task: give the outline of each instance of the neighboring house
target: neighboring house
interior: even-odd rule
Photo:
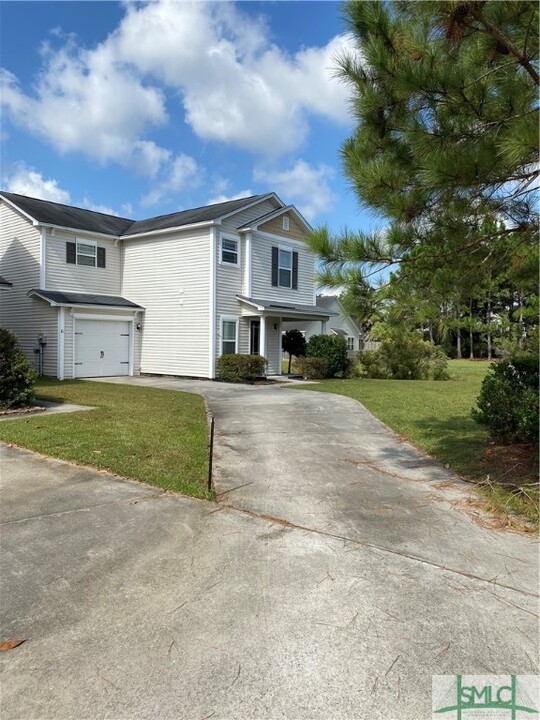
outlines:
[[[36,363],[36,350],[42,350],[43,374],[66,378],[146,373],[215,378],[217,358],[224,353],[260,354],[266,357],[268,374],[280,374],[281,332],[283,320],[327,322],[331,313],[315,304],[314,257],[302,239],[311,227],[293,205],[286,206],[273,192],[140,221],[127,219],[5,192],[0,194],[0,270],[14,285],[0,302],[0,323],[17,333],[27,358]]]
[[[355,354],[362,349],[362,330],[360,326],[345,309],[338,296],[330,296],[318,295],[316,299],[316,306],[323,312],[327,312],[330,317],[328,322],[323,324],[312,319],[299,322],[286,321],[283,325],[283,331],[295,328],[301,331],[307,340],[314,335],[325,334],[334,334],[343,338],[346,342],[349,355]]]

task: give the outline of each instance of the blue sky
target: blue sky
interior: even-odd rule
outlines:
[[[1,2],[2,132],[1,181],[4,189],[136,218],[147,217],[241,196],[273,190],[300,209],[314,225],[328,223],[335,231],[344,226],[367,228],[375,221],[360,207],[340,169],[339,147],[352,130],[347,89],[333,77],[334,56],[349,43],[337,2],[294,2],[188,3],[159,0],[150,4],[120,4],[109,2]]]

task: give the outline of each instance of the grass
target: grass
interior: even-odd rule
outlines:
[[[0,440],[79,464],[90,465],[126,477],[200,498],[210,498],[206,486],[208,468],[207,445],[208,433],[203,399],[197,395],[151,388],[145,388],[86,381],[73,381],[39,380],[36,389],[38,398],[94,406],[94,410],[68,414],[28,416],[0,423]]]
[[[537,481],[536,463],[531,449],[526,446],[507,446],[495,445],[485,430],[471,418],[471,409],[475,404],[489,363],[480,361],[456,360],[449,362],[450,382],[359,379],[339,380],[327,380],[314,385],[305,385],[303,389],[341,394],[358,400],[386,424],[421,449],[462,475],[481,484],[481,489],[490,509],[500,512],[523,515],[534,522],[538,521],[537,491],[530,489]]]

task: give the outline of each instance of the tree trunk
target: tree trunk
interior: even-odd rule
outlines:
[[[469,327],[469,332],[470,350],[469,359],[474,360],[473,333],[473,304],[471,299],[469,307],[470,314]]]
[[[491,319],[491,293],[488,293],[487,296],[487,359],[490,360],[492,359],[492,342]]]
[[[461,329],[459,326],[457,329],[457,357],[458,359],[462,359],[461,335]]]
[[[432,321],[429,321],[429,338],[431,343],[434,343],[433,329],[433,325]]]
[[[291,373],[292,355],[293,354],[289,353],[288,371],[287,375],[288,374],[292,374]]]

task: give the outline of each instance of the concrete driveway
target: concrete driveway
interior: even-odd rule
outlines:
[[[418,720],[431,717],[431,675],[436,674],[537,674],[537,548],[529,538],[484,528],[457,507],[469,494],[449,473],[402,442],[351,399],[272,387],[238,388],[212,383],[142,378],[130,382],[205,393],[218,425],[217,464],[220,505],[189,499],[2,445],[2,639],[21,637],[29,641],[2,655],[2,719],[105,718],[340,719]]]

